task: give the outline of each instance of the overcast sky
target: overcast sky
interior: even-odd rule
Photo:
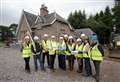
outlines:
[[[69,12],[74,12],[76,10],[85,10],[87,15],[94,14],[97,12],[101,11],[99,10],[104,10],[106,6],[108,6],[113,7],[114,5],[114,0],[0,0],[0,25],[10,25],[12,23],[17,23],[19,22],[22,11],[24,8],[24,10],[37,15],[39,12],[40,6],[41,8],[41,4],[45,4],[48,8],[49,9],[49,13],[56,11],[59,15],[66,19],[67,19],[69,14],[71,13]]]

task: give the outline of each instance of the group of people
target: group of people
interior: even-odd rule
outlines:
[[[100,78],[100,65],[101,61],[103,61],[104,52],[97,39],[96,36],[92,35],[94,36],[88,37],[87,35],[83,34],[78,38],[76,39],[72,36],[64,35],[59,37],[59,38],[53,35],[49,37],[48,34],[43,34],[44,38],[40,41],[38,36],[34,36],[32,41],[29,36],[25,36],[24,41],[23,41],[21,49],[22,55],[25,61],[25,68],[26,72],[30,73],[30,68],[29,63],[32,53],[33,55],[34,63],[35,67],[35,71],[39,70],[38,69],[38,67],[40,64],[40,67],[42,71],[46,71],[45,64],[45,58],[47,58],[47,66],[53,73],[55,70],[54,66],[55,62],[56,56],[58,57],[58,64],[59,68],[65,71],[67,68],[71,71],[75,70],[74,69],[74,64],[76,59],[77,61],[77,66],[78,64],[77,72],[79,73],[83,73],[83,69],[85,69],[84,76],[89,77],[87,76],[92,76],[97,80],[95,81],[99,82]],[[92,75],[91,62],[93,62],[95,69],[95,75]],[[39,65],[38,64],[39,62]]]

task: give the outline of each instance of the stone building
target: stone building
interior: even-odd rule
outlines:
[[[20,21],[18,26],[17,33],[17,38],[18,40],[22,40],[28,31],[30,32],[32,36],[37,35],[41,38],[43,38],[43,36],[46,32],[50,37],[51,35],[60,36],[64,34],[74,35],[74,31],[69,22],[67,21],[55,12],[49,14],[48,8],[44,5],[41,5],[40,11],[40,15],[35,15],[31,13],[27,12],[23,10]]]

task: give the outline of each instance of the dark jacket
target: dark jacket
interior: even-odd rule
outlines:
[[[35,54],[40,52],[41,54],[43,47],[42,49],[42,44],[41,46],[38,42],[34,42],[35,44],[35,50],[32,44],[32,52]]]

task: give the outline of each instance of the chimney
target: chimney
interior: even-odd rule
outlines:
[[[48,11],[46,6],[43,4],[42,3],[40,10],[40,14],[41,16],[45,16],[48,15],[49,11]]]

